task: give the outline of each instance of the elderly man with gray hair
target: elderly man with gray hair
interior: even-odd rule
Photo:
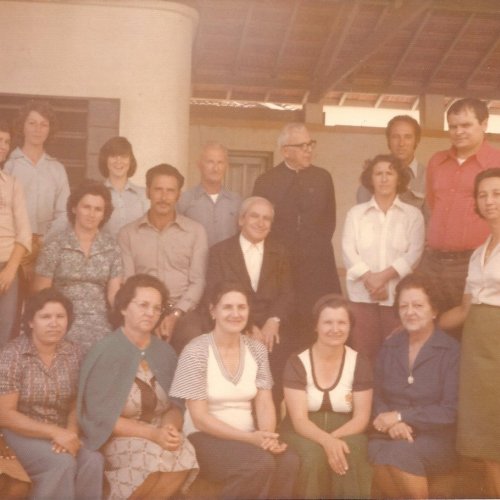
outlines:
[[[312,342],[312,308],[317,299],[326,294],[340,292],[340,286],[332,244],[332,239],[336,223],[336,212],[334,188],[330,173],[325,169],[312,165],[312,156],[316,141],[312,140],[306,126],[301,123],[290,123],[284,127],[278,139],[278,144],[284,161],[260,176],[255,183],[253,194],[267,198],[274,205],[275,215],[271,235],[283,243],[290,252],[293,282],[296,297],[300,334],[297,349],[304,348]]]
[[[280,381],[284,365],[293,345],[289,320],[294,304],[294,299],[290,266],[287,252],[284,246],[268,237],[274,217],[274,208],[267,199],[260,197],[250,197],[243,201],[240,211],[239,220],[240,234],[218,243],[210,249],[207,270],[205,296],[210,297],[214,287],[224,281],[241,283],[247,290],[250,301],[250,308],[254,337],[265,344],[270,354],[271,368],[275,382],[275,401],[279,401],[282,392]]]

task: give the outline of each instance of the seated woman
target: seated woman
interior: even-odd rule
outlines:
[[[78,414],[86,442],[91,450],[101,449],[106,459],[105,473],[110,485],[110,498],[167,498],[176,493],[184,483],[194,479],[198,466],[192,445],[183,438],[181,431],[183,420],[181,403],[167,397],[178,359],[172,347],[155,336],[153,332],[168,302],[168,293],[164,285],[156,278],[148,275],[139,274],[129,278],[116,295],[114,314],[115,323],[122,325],[114,333],[97,343],[89,353],[82,368],[78,398]]]
[[[62,498],[72,499],[77,497],[100,498],[102,494],[103,458],[100,453],[90,451],[82,446],[79,438],[75,404],[79,369],[81,357],[81,349],[64,338],[72,319],[72,306],[70,301],[56,289],[46,289],[31,297],[26,304],[24,320],[27,334],[16,337],[0,354],[0,425],[3,429],[5,440],[15,453],[33,482],[31,497],[43,499]]]
[[[272,382],[266,348],[263,344],[245,335],[249,318],[249,301],[245,290],[241,285],[232,283],[221,283],[214,287],[210,303],[210,313],[215,323],[213,331],[196,338],[185,347],[180,357],[170,395],[186,399],[187,409],[185,430],[194,445],[200,466],[200,475],[210,480],[223,483],[221,498],[292,498],[294,479],[298,471],[298,457],[279,441],[275,431],[276,417],[271,394]]]
[[[491,168],[481,172],[475,177],[474,192],[477,213],[488,223],[491,233],[483,245],[476,249],[470,259],[468,273],[462,305],[444,313],[440,319],[440,326],[447,329],[455,328],[465,322],[463,332],[461,347],[457,447],[461,455],[483,462],[488,480],[489,494],[494,498],[500,498],[500,433],[499,429],[500,373],[500,336],[499,332],[500,318],[500,168]]]
[[[133,183],[128,179],[136,173],[137,163],[130,142],[124,137],[113,137],[102,146],[99,153],[99,170],[106,179],[104,184],[110,191],[114,209],[103,229],[116,238],[121,227],[141,217],[149,208],[149,202],[144,188]]]
[[[113,238],[100,230],[112,213],[111,197],[109,191],[103,184],[93,181],[85,181],[70,194],[67,205],[68,218],[72,226],[59,234],[44,246],[37,262],[34,289],[39,290],[54,285],[73,301],[75,312],[75,320],[68,334],[68,339],[78,343],[87,351],[95,342],[111,332],[107,317],[108,304],[113,305],[114,296],[122,281],[122,265],[119,247]]]
[[[397,287],[395,302],[404,329],[385,340],[377,360],[374,386],[373,425],[377,432],[369,442],[369,456],[374,466],[374,488],[385,498],[429,498],[429,487],[428,476],[450,472],[456,465],[455,442],[456,420],[457,414],[459,346],[457,342],[434,325],[439,312],[440,297],[436,296],[436,286],[424,276],[412,274],[402,279]]]
[[[351,332],[350,345],[358,352],[369,357],[373,363],[384,339],[396,328],[400,325],[393,308],[395,288],[399,280],[415,268],[421,256],[424,246],[424,217],[419,209],[400,200],[399,195],[407,191],[408,182],[410,178],[410,169],[404,167],[398,159],[390,155],[379,155],[367,161],[361,176],[361,182],[373,195],[370,201],[354,206],[347,214],[342,240],[343,257],[347,272],[346,281],[348,295],[356,322]]]
[[[348,302],[340,296],[331,294],[320,298],[313,308],[317,339],[311,347],[289,359],[285,368],[283,379],[285,398],[288,413],[281,427],[282,437],[301,457],[301,468],[298,478],[297,493],[299,498],[365,498],[370,496],[371,478],[371,467],[368,462],[367,451],[367,438],[363,433],[370,420],[372,396],[372,371],[368,361],[346,345],[353,319]]]

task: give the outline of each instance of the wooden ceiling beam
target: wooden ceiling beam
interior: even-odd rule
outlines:
[[[319,80],[314,83],[310,94],[310,98],[312,102],[320,101],[326,94],[330,90],[335,87],[343,80],[367,61],[369,57],[375,53],[384,45],[394,38],[403,29],[410,24],[424,12],[432,6],[432,0],[406,0],[402,6],[393,10],[387,17],[385,21],[379,25],[379,28],[363,41],[353,52],[349,61],[337,66]]]
[[[464,88],[468,88],[471,82],[487,61],[500,44],[500,33],[497,33],[497,36],[486,52],[481,58],[479,62],[475,66],[463,83]],[[494,69],[497,70],[497,68]]]
[[[342,31],[340,24],[345,17],[349,18],[354,11],[357,10],[357,3],[342,2],[337,9],[337,14],[330,27],[330,30],[324,44],[313,72],[312,82],[318,79],[325,65],[325,61],[330,53],[330,64],[326,63],[329,67],[332,60],[335,56],[337,52],[337,48],[340,46],[338,41],[335,47],[334,43],[337,36],[338,38],[338,33]]]
[[[272,72],[272,77],[276,79],[277,71],[280,65],[289,40],[290,34],[293,28],[301,2],[301,0],[295,0],[292,12],[291,12],[287,26],[278,52]]]
[[[237,71],[239,67],[242,52],[245,44],[246,38],[251,20],[256,4],[255,2],[248,2],[247,10],[243,27],[240,38],[238,47],[233,63],[233,72]]]
[[[458,32],[452,40],[442,57],[434,67],[432,71],[426,80],[424,86],[428,86],[432,82],[439,71],[443,66],[447,59],[453,51],[458,42],[462,39],[461,38],[467,30],[474,19],[476,14],[473,12],[468,16]]]
[[[414,48],[415,44],[433,12],[431,7],[425,14],[417,29],[416,29],[406,47],[400,57],[398,62],[395,67],[392,71],[388,81],[392,82],[399,71],[405,62],[408,55],[413,48]]]

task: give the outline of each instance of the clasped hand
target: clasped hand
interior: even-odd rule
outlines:
[[[57,428],[52,437],[52,451],[56,453],[68,453],[72,455],[72,456],[76,456],[81,445],[81,442],[77,433],[73,431],[63,428]]]
[[[287,443],[280,443],[278,439],[280,434],[274,432],[264,431],[257,430],[252,433],[252,444],[257,446],[274,454],[279,454],[283,452],[287,449]]]
[[[169,424],[155,429],[153,433],[153,441],[163,448],[167,450],[172,451],[178,450],[182,443],[182,435],[180,431],[176,429],[173,425]]]

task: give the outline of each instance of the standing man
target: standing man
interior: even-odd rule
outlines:
[[[221,143],[210,142],[204,145],[198,164],[201,177],[201,181],[199,185],[189,190],[183,192],[177,205],[177,212],[202,224],[207,233],[208,243],[210,247],[216,243],[235,235],[238,229],[238,216],[241,199],[239,194],[226,190],[223,186],[223,180],[229,164],[227,150]]]
[[[148,170],[146,174],[146,191],[152,207],[145,215],[120,229],[118,240],[122,253],[125,278],[138,273],[150,274],[160,279],[168,287],[170,298],[169,308],[164,316],[159,327],[159,334],[165,340],[170,342],[177,352],[192,338],[201,333],[196,314],[191,313],[199,303],[204,290],[208,249],[205,230],[199,223],[177,213],[175,209],[185,179],[176,168],[167,164],[160,164]]]
[[[251,197],[244,200],[241,206],[239,219],[240,233],[216,244],[210,249],[206,289],[207,303],[213,289],[222,281],[239,282],[246,288],[250,301],[250,306],[254,327],[253,331],[254,337],[264,343],[270,353],[270,363],[275,383],[273,391],[276,403],[282,400],[281,376],[286,361],[292,350],[289,319],[293,309],[294,302],[291,272],[287,251],[281,243],[268,238],[274,218],[274,208],[267,199],[260,197]]]
[[[253,194],[267,198],[274,205],[275,215],[271,235],[282,242],[290,253],[294,288],[302,335],[310,334],[312,325],[312,308],[317,299],[328,293],[340,293],[340,286],[332,244],[332,239],[336,222],[336,212],[334,188],[331,176],[325,169],[311,165],[313,150],[317,142],[312,140],[305,125],[300,123],[290,123],[285,126],[279,135],[278,142],[284,161],[260,176],[256,181]],[[303,336],[304,343],[311,341]]]
[[[427,246],[420,267],[421,271],[434,277],[438,283],[442,284],[446,297],[446,309],[451,308],[461,303],[468,267],[469,258],[475,248],[482,244],[489,233],[487,223],[477,215],[474,208],[473,186],[476,175],[483,170],[500,165],[500,151],[492,147],[485,139],[489,114],[485,103],[475,98],[466,98],[454,102],[447,112],[447,118],[452,146],[449,150],[437,152],[430,160],[427,171],[427,201],[430,211],[430,217],[427,229]]]
[[[425,165],[421,163],[416,159],[415,154],[416,149],[420,141],[421,133],[421,129],[419,123],[412,117],[408,115],[399,115],[392,118],[388,123],[385,131],[388,147],[393,156],[400,160],[404,167],[408,168],[410,175],[410,180],[407,191],[399,195],[401,200],[418,208],[424,211],[425,201]],[[364,186],[360,185],[358,189],[356,197],[358,203],[369,201],[372,195]]]

